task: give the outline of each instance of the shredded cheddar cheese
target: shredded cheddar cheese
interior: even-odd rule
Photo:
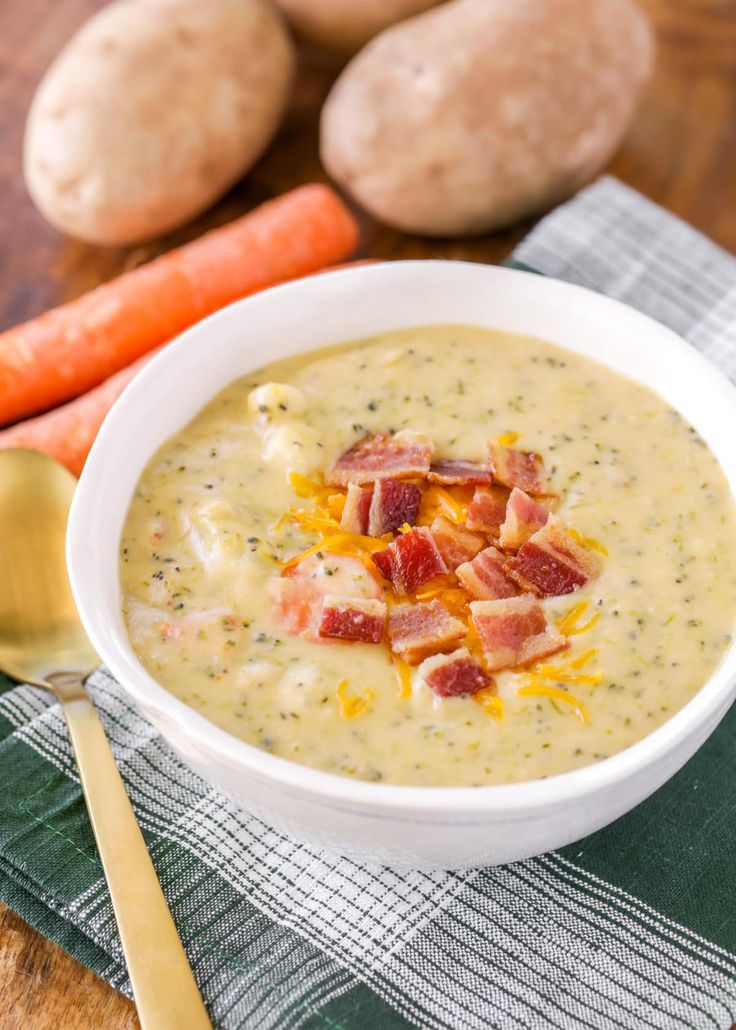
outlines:
[[[600,617],[600,613],[596,613],[585,623],[581,625],[577,622],[588,608],[590,602],[587,600],[582,600],[573,605],[561,619],[557,621],[557,625],[561,633],[566,636],[577,635],[585,632],[597,623]]]
[[[518,695],[526,697],[540,697],[560,701],[570,706],[581,723],[585,724],[589,723],[589,716],[585,705],[569,692],[560,687],[533,683],[528,683],[518,689]]]
[[[487,687],[472,695],[472,699],[489,715],[497,721],[500,721],[503,717],[503,699],[497,696],[495,692],[495,687]]]
[[[397,655],[392,655],[392,659],[395,669],[398,687],[398,695],[400,699],[408,699],[412,695],[411,670],[407,663]]]
[[[323,494],[325,490],[324,485],[309,478],[296,471],[293,470],[288,473],[288,481],[295,493],[302,498],[314,498]]]
[[[578,669],[583,667],[597,656],[598,652],[598,648],[592,648],[569,660],[569,668]]]
[[[344,509],[346,501],[346,495],[339,493],[328,495],[326,503],[327,511],[331,517],[337,521],[341,519]]]
[[[307,530],[325,533],[336,533],[339,529],[339,523],[330,517],[325,517],[320,514],[307,512],[303,509],[292,508],[285,514],[288,518]]]
[[[560,683],[575,685],[583,685],[594,686],[599,685],[602,681],[602,673],[598,672],[590,674],[586,674],[570,672],[565,665],[558,666],[539,664],[532,667],[532,672],[534,676],[544,679],[550,679]]]
[[[600,620],[600,613],[595,613],[588,621],[568,631],[568,635],[578,635],[584,633],[594,626]]]
[[[340,707],[340,716],[346,719],[352,719],[362,715],[374,698],[374,692],[367,688],[362,694],[354,695],[349,695],[347,692],[349,688],[349,683],[347,679],[343,679],[339,683],[336,689],[336,694]]]
[[[437,515],[443,515],[448,518],[456,525],[465,522],[467,514],[467,505],[455,499],[447,489],[437,485],[433,485],[426,489],[422,497],[418,521],[418,525],[430,525]]]
[[[513,431],[499,435],[496,439],[495,443],[500,446],[511,446],[519,440],[520,433]]]

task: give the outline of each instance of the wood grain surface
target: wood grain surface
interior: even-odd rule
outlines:
[[[42,220],[26,195],[21,175],[21,147],[25,115],[34,87],[55,53],[91,13],[103,5],[102,0],[0,0],[0,328],[12,325],[235,216],[259,202],[303,182],[324,178],[317,155],[318,108],[340,66],[330,56],[304,50],[292,106],[278,139],[252,173],[203,218],[161,241],[138,248],[98,249],[62,237]],[[701,229],[726,248],[736,252],[736,0],[638,0],[655,21],[659,42],[658,66],[630,132],[610,171]],[[90,1028],[132,1028],[138,1025],[132,1004],[0,905],[0,1027],[4,1030],[86,1030]],[[506,232],[470,241],[428,241],[401,235],[362,217],[362,253],[382,258],[443,257],[495,262],[502,260],[529,228],[529,222]]]

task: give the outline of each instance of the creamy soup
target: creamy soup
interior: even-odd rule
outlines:
[[[269,752],[325,771],[377,782],[423,785],[487,785],[546,777],[602,760],[647,735],[689,701],[719,662],[731,638],[736,610],[736,518],[731,494],[718,462],[691,426],[655,393],[599,364],[537,339],[463,326],[443,325],[398,331],[274,363],[226,387],[149,461],[132,499],[121,539],[122,608],[131,643],[147,671],[175,696],[227,731]],[[273,584],[300,567],[321,592],[397,602],[365,551],[329,545],[344,500],[341,488],[321,489],[326,471],[365,434],[400,434],[407,430],[432,438],[435,457],[465,459],[485,465],[493,439],[543,456],[555,518],[599,565],[596,574],[572,592],[540,600],[554,639],[562,635],[567,649],[520,667],[487,674],[480,695],[438,696],[415,665],[395,661],[387,644],[318,638],[291,615]],[[434,505],[462,524],[474,486],[434,491]],[[429,597],[458,599],[449,574]],[[409,530],[405,524],[376,548]]]

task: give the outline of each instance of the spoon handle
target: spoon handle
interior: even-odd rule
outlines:
[[[77,760],[83,792],[110,892],[142,1030],[207,1030],[211,1025],[127,794],[100,721],[80,679],[67,681],[54,683],[54,688],[63,708]]]

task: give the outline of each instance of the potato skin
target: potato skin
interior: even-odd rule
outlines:
[[[297,33],[306,40],[338,54],[351,55],[357,52],[372,38],[389,26],[423,12],[437,5],[442,0],[275,0],[278,5],[287,17]]]
[[[628,126],[638,94],[651,71],[655,43],[647,19],[630,0],[456,0],[385,31],[349,63],[335,84],[322,111],[320,148],[323,164],[331,176],[375,217],[399,229],[421,235],[444,236],[476,235],[506,225],[565,199],[603,167],[619,145]]]
[[[48,70],[35,95],[27,120],[24,151],[24,171],[29,192],[39,209],[52,224],[71,235],[95,244],[120,245],[150,239],[183,223],[204,210],[249,169],[269,143],[279,125],[291,85],[295,62],[293,48],[281,16],[264,0],[118,0],[92,18],[70,42]]]

